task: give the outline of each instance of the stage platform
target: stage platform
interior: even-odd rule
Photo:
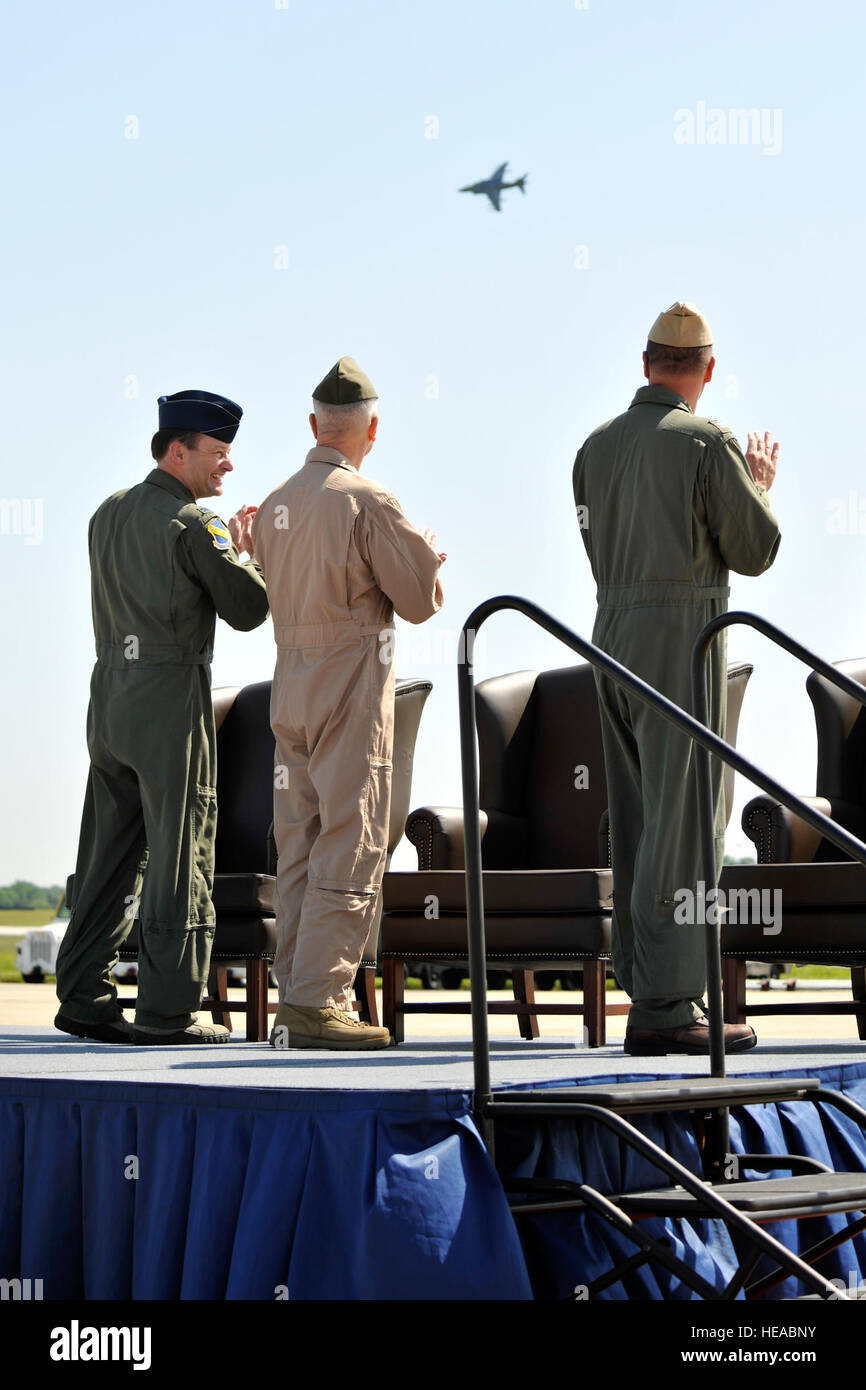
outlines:
[[[191,1049],[187,1046],[143,1048],[90,1043],[63,1036],[56,1029],[34,1026],[0,1027],[0,1076],[171,1084],[291,1089],[470,1092],[473,1084],[471,1043],[464,1038],[412,1041],[387,1050],[354,1054],[319,1051],[276,1051],[266,1043],[234,1042]],[[572,1084],[605,1078],[706,1075],[706,1058],[636,1058],[625,1055],[620,1042],[593,1049],[548,1039],[515,1040],[492,1040],[490,1050],[493,1087]],[[726,1060],[729,1075],[777,1075],[786,1071],[807,1074],[866,1063],[866,1042],[796,1040],[778,1039]]]
[[[521,1219],[519,1232],[507,1206],[499,1174],[582,1178],[604,1191],[657,1184],[659,1178],[593,1125],[560,1120],[498,1123],[495,1168],[471,1117],[472,1056],[467,1040],[424,1040],[377,1053],[276,1052],[264,1044],[161,1048],[113,1047],[66,1038],[49,1027],[0,1028],[0,1278],[42,1279],[45,1298],[80,1299],[563,1299],[609,1267],[620,1237],[582,1214],[556,1213]],[[598,1050],[543,1039],[515,1040],[491,1043],[493,1088],[544,1087],[707,1074],[704,1058],[627,1058],[618,1043]],[[866,1171],[866,1138],[852,1121],[825,1107],[784,1104],[734,1110],[731,1131],[734,1152],[808,1153],[838,1169]],[[866,1043],[781,1039],[729,1060],[730,1076],[810,1075],[866,1104]],[[716,1222],[650,1222],[693,1256],[694,1267],[719,1287],[734,1269],[728,1235]],[[687,1117],[643,1116],[635,1123],[694,1171],[700,1171],[696,1138]],[[603,1293],[605,1299],[691,1298],[688,1288],[643,1268]],[[850,1283],[866,1277],[866,1236],[847,1242],[824,1261],[822,1272]],[[802,1241],[795,1222],[772,1228],[791,1248],[802,1249],[845,1225],[848,1216],[813,1218]],[[799,1290],[789,1281],[772,1296],[791,1297]]]

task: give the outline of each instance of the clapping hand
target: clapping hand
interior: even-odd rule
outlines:
[[[239,552],[246,551],[253,558],[252,522],[258,509],[256,505],[244,505],[229,519],[228,528],[235,546]]]
[[[746,454],[746,461],[756,484],[768,492],[775,478],[780,446],[778,442],[773,443],[772,436],[769,432],[765,432],[762,442],[760,432],[749,432]]]
[[[424,528],[422,535],[429,545],[435,550],[437,537],[435,533],[430,528]],[[447,558],[447,552],[437,552],[440,562],[444,563]]]

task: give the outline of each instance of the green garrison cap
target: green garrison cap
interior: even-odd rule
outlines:
[[[340,358],[314,390],[313,399],[329,405],[347,405],[378,398],[377,393],[368,377],[351,357],[345,356]]]

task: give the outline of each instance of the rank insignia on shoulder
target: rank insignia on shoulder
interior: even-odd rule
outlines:
[[[212,539],[215,548],[222,551],[228,550],[231,546],[231,537],[229,532],[223,524],[217,521],[213,521],[208,523],[206,528]]]

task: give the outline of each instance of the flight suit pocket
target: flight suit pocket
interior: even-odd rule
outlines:
[[[392,765],[390,761],[371,758],[364,796],[361,833],[352,879],[356,887],[371,890],[378,887],[383,875],[389,835]]]
[[[196,784],[193,814],[193,838],[189,922],[191,926],[212,927],[216,921],[212,902],[217,814],[216,788]]]

